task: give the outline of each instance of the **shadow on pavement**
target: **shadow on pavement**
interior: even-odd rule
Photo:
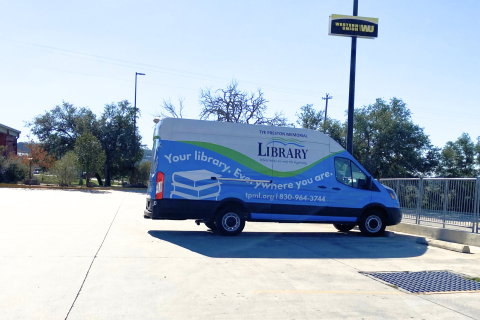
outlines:
[[[426,252],[427,246],[415,243],[416,237],[403,236],[399,238],[368,238],[361,236],[359,232],[351,232],[347,233],[333,232],[314,233],[308,232],[303,233],[277,232],[244,232],[238,237],[225,237],[211,231],[158,231],[152,230],[148,232],[151,236],[205,256],[215,258],[261,258],[304,259],[338,258],[357,259],[403,258],[420,256]]]

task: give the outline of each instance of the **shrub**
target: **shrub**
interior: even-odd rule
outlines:
[[[149,180],[151,162],[147,161],[144,162],[141,162],[135,169],[135,177],[139,184],[147,185]]]
[[[77,158],[74,152],[70,151],[65,154],[62,159],[57,161],[53,171],[57,178],[61,186],[67,186],[71,185],[76,178],[77,174]]]
[[[5,183],[16,183],[25,179],[27,175],[28,169],[19,159],[15,159],[2,159],[2,163],[0,165],[0,182]]]

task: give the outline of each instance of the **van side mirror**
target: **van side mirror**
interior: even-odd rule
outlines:
[[[357,180],[358,186],[358,188],[362,189],[366,189],[367,185],[367,180],[363,179],[359,179]]]

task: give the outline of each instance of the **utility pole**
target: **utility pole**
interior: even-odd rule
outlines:
[[[347,143],[347,151],[353,156],[353,125],[354,107],[355,85],[355,80],[356,58],[357,36],[352,36],[351,51],[350,79],[349,90],[348,113]],[[353,12],[353,16],[358,16],[358,0],[354,0]]]
[[[328,100],[333,98],[334,97],[330,96],[329,95],[327,92],[326,97],[322,97],[323,100],[326,100],[325,113],[324,124],[326,123],[327,117],[327,116]]]

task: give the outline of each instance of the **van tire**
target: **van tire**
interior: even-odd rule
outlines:
[[[338,231],[343,232],[347,232],[351,230],[355,227],[355,224],[333,224],[333,225]]]
[[[359,228],[363,236],[370,237],[374,237],[383,236],[386,227],[384,215],[378,210],[373,209],[366,212],[360,219],[359,224]]]
[[[216,215],[215,220],[216,229],[224,236],[236,236],[240,234],[243,230],[245,226],[245,218],[241,210],[235,207],[227,207],[223,209]]]
[[[206,227],[213,231],[216,231],[217,229],[217,228],[214,221],[206,221],[202,222],[204,223]]]

